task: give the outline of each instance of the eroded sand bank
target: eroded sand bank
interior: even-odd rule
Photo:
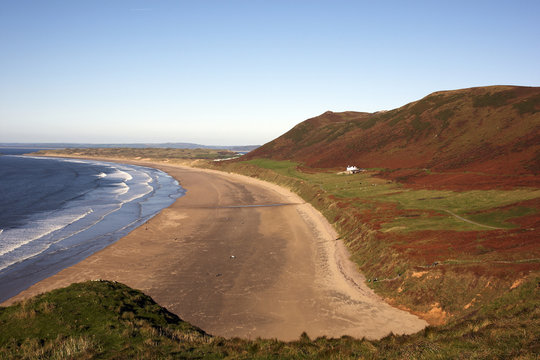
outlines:
[[[212,334],[228,337],[295,339],[305,330],[310,337],[324,336],[335,337],[346,335],[376,339],[391,333],[416,333],[428,324],[424,320],[386,304],[365,285],[362,277],[348,259],[348,254],[332,227],[315,209],[290,191],[272,184],[240,175],[161,164],[139,163],[162,169],[178,180],[188,192],[172,205],[116,243],[55,275],[40,282],[8,301],[3,305],[76,282],[95,279],[115,280],[145,292],[160,304],[184,319]],[[251,206],[273,204],[284,204],[279,206]]]

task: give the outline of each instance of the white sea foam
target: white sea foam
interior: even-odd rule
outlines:
[[[12,264],[16,263],[34,256],[39,254],[47,250],[52,246],[60,242],[76,235],[82,233],[95,225],[101,221],[107,216],[121,208],[121,206],[117,206],[117,207],[103,214],[91,222],[87,225],[74,232],[71,232],[61,237],[56,238],[54,241],[45,243],[39,248],[34,249],[34,251],[26,254],[25,258],[15,260],[9,263],[0,263],[0,270]]]
[[[65,159],[60,161],[95,164],[107,168],[101,172],[92,174],[100,179],[99,185],[80,198],[69,202],[61,209],[29,219],[28,223],[22,228],[0,230],[0,270],[7,268],[17,263],[25,263],[33,258],[40,259],[40,254],[59,254],[64,250],[82,247],[85,241],[91,246],[101,242],[105,245],[109,236],[113,238],[143,221],[167,205],[182,192],[164,194],[170,184],[179,185],[169,176],[153,169],[141,168],[135,166],[94,161]],[[140,211],[133,211],[137,206],[126,205],[132,202],[138,203]],[[74,256],[66,251],[67,257]]]
[[[153,179],[148,173],[142,172],[141,173],[142,177],[144,178],[143,182],[147,183],[147,184],[152,182],[153,180]]]
[[[114,167],[110,167],[115,170],[113,173],[107,175],[108,179],[115,180],[119,180],[125,182],[132,180],[133,178],[129,173],[120,169],[120,167]]]
[[[1,233],[0,256],[7,254],[23,246],[46,236],[64,228],[69,225],[80,220],[93,213],[93,209],[90,209],[85,212],[77,215],[73,214],[63,214],[56,216],[48,217],[44,219],[36,219],[29,224],[29,226],[23,228],[9,229]]]
[[[127,193],[130,189],[130,188],[126,183],[122,182],[116,185],[116,189],[114,191],[115,194],[119,196]]]
[[[149,183],[153,180],[151,176],[145,172],[138,169],[132,168],[128,168],[131,172],[130,179],[121,183],[128,187],[122,188],[127,191],[119,192],[117,189],[117,199],[123,203],[127,203],[131,202],[148,194],[152,192],[154,189]],[[123,170],[127,170],[125,167]]]
[[[154,190],[151,186],[134,186],[129,188],[131,190],[134,188],[132,187],[140,188],[139,191],[134,191],[130,191],[120,194],[119,193],[118,199],[123,204],[131,202],[144,196],[148,194]]]

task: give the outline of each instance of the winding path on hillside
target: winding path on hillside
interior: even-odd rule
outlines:
[[[443,211],[449,214],[462,221],[478,226],[486,228],[500,230],[504,230],[504,228],[496,227],[491,226],[482,224],[477,222],[472,221],[462,217],[449,210],[443,209],[438,209],[439,211]]]
[[[341,241],[336,241],[337,234],[320,214],[294,194],[280,187],[243,176],[174,166],[145,164],[163,169],[177,179],[188,192],[170,207],[111,246],[37,284],[16,298],[20,299],[75,282],[94,279],[115,280],[144,291],[160,304],[184,319],[212,334],[227,337],[297,339],[305,330],[310,337],[351,335],[355,337],[380,338],[390,333],[414,333],[425,327],[427,323],[413,315],[390,306],[373,293],[351,262]],[[289,204],[285,206],[267,206],[276,204]]]

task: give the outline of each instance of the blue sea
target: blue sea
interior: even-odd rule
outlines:
[[[0,302],[6,300],[35,283],[68,267],[111,244],[145,222],[185,193],[176,180],[162,171],[150,168],[97,161],[20,156],[35,149],[0,149],[0,218]]]

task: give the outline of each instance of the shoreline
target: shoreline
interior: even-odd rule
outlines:
[[[169,163],[110,158],[77,157],[86,159],[125,163],[156,168],[174,177],[187,193],[147,222],[113,244],[55,275],[40,282],[2,304],[6,305],[33,295],[75,282],[100,278],[122,282],[150,294],[158,303],[186,320],[212,334],[227,337],[262,337],[295,340],[304,330],[312,337],[322,336],[337,337],[344,335],[374,339],[383,337],[389,333],[406,334],[417,332],[427,326],[426,322],[411,314],[390,306],[365,285],[364,279],[350,259],[346,248],[332,227],[321,214],[295,194],[277,185],[245,176]],[[291,206],[253,207],[279,203]]]
[[[76,193],[77,199],[68,203],[62,202],[59,208],[49,206],[43,216],[40,212],[27,214],[30,222],[7,232],[8,237],[2,240],[9,244],[11,239],[13,248],[7,247],[6,253],[13,252],[16,256],[3,258],[0,273],[0,304],[36,283],[53,275],[64,269],[73,265],[122,238],[160,212],[162,208],[172,204],[176,198],[183,194],[183,189],[175,184],[176,180],[158,169],[91,160],[86,165],[69,169],[78,175],[80,170],[84,179],[102,178],[108,175],[102,172],[96,177],[92,172],[84,173],[85,166],[100,166],[96,172],[103,171],[109,172],[113,179],[102,185],[98,185],[94,182],[88,182],[82,189],[83,193]],[[21,157],[21,161],[37,161],[36,166],[45,166],[44,169],[54,169],[60,164],[68,164],[60,157]],[[27,238],[20,232],[37,229],[27,242],[21,241]],[[18,242],[14,241],[10,231],[18,232]],[[123,185],[120,194],[113,188],[119,184]],[[126,183],[120,182],[119,178],[126,178]],[[40,186],[48,186],[47,182],[43,185],[40,178]],[[39,163],[44,163],[50,165],[37,165]],[[35,210],[31,207],[27,210]]]

